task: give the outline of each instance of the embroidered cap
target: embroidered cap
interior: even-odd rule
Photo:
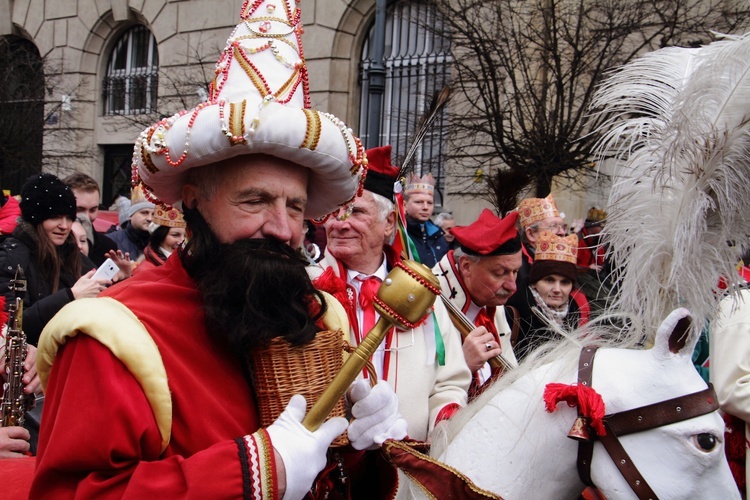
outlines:
[[[433,195],[435,186],[435,179],[431,173],[428,173],[421,177],[416,174],[411,174],[406,183],[404,190],[404,195],[407,196],[418,193]]]
[[[364,184],[364,189],[382,196],[389,200],[393,201],[394,197],[394,185],[397,180],[399,172],[399,168],[391,164],[391,153],[392,149],[390,145],[378,147],[366,150],[367,164],[367,175]]]
[[[210,88],[209,100],[158,122],[141,133],[135,143],[133,161],[133,182],[142,181],[147,195],[153,200],[172,205],[180,201],[187,170],[241,155],[265,154],[293,162],[310,169],[305,218],[321,218],[353,199],[359,189],[364,173],[364,151],[359,140],[343,122],[334,116],[311,109],[308,84],[308,74],[301,42],[302,26],[297,3],[291,0],[246,0],[241,7],[240,21],[232,32],[216,65],[215,76]]]
[[[568,278],[575,282],[576,278],[576,271],[578,238],[575,234],[562,237],[558,236],[550,231],[542,230],[538,236],[534,260],[529,272],[529,279],[530,283],[534,283],[548,275],[554,274],[558,274]]]
[[[157,225],[178,228],[186,228],[186,223],[181,212],[173,207],[160,203],[155,206],[152,222]]]
[[[521,239],[516,227],[518,212],[511,212],[502,219],[498,217],[490,210],[484,209],[477,220],[469,226],[455,226],[450,230],[466,254],[486,256],[515,254],[521,250]]]
[[[561,217],[555,202],[551,195],[544,198],[526,198],[518,206],[519,221],[523,229],[525,229],[539,222],[552,217]]]

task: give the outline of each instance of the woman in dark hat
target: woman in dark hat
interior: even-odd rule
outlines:
[[[589,312],[586,298],[575,289],[577,270],[576,261],[577,235],[561,237],[549,231],[542,231],[538,237],[535,259],[529,270],[529,286],[524,290],[518,290],[519,295],[525,293],[529,314],[520,318],[520,332],[518,341],[514,349],[518,357],[522,358],[544,343],[556,337],[554,326],[558,326],[565,330],[572,330],[588,321]]]
[[[67,303],[80,298],[97,296],[112,281],[106,280],[93,280],[94,264],[80,252],[71,229],[76,216],[76,200],[72,191],[55,176],[50,174],[38,174],[28,178],[21,191],[21,216],[12,235],[0,243],[0,295],[5,296],[8,305],[15,297],[9,283],[14,277],[18,267],[22,268],[27,284],[27,290],[24,294],[23,329],[30,344],[36,345],[42,330],[48,321]]]

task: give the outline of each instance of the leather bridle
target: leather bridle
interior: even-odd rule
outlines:
[[[604,416],[603,423],[607,434],[603,436],[597,436],[594,431],[589,429],[589,439],[579,439],[578,457],[577,464],[579,476],[586,485],[595,487],[591,479],[591,463],[595,439],[600,441],[627,482],[639,499],[657,499],[656,495],[631,460],[618,438],[629,434],[648,430],[686,420],[716,411],[719,407],[714,388],[710,383],[707,389],[668,400]],[[598,347],[583,347],[579,360],[578,383],[591,388],[594,357]],[[586,419],[579,411],[579,419]]]

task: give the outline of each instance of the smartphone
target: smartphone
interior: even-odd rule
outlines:
[[[96,271],[92,277],[92,279],[99,280],[112,280],[116,275],[119,271],[119,269],[112,259],[108,258]]]

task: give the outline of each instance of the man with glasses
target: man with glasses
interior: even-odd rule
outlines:
[[[399,170],[390,164],[391,146],[367,150],[368,171],[362,195],[356,198],[350,215],[340,210],[339,216],[330,218],[325,224],[327,243],[325,254],[318,267],[309,268],[316,286],[332,294],[345,306],[350,325],[350,343],[357,346],[380,317],[372,306],[372,298],[379,286],[399,257],[389,244],[394,235],[396,215],[393,202],[393,189]],[[385,380],[397,396],[399,411],[408,424],[407,431],[410,438],[424,440],[437,422],[452,415],[458,407],[465,405],[471,376],[463,355],[460,335],[453,325],[443,304],[438,299],[433,312],[420,327],[406,331],[391,329],[371,360],[379,381]]]

